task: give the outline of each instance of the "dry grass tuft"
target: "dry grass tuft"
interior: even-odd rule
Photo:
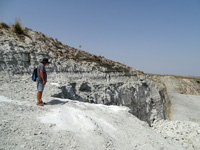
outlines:
[[[16,22],[12,27],[12,31],[18,35],[24,35],[24,32],[20,23],[18,22]]]
[[[6,23],[2,22],[0,24],[0,28],[9,29],[10,28]]]
[[[13,33],[14,33],[18,36],[21,41],[24,41],[25,40],[25,36],[31,39],[33,39],[26,33],[25,32],[23,28],[25,27],[22,27],[21,23],[21,19],[19,17],[18,19],[17,17],[16,22],[13,26],[12,24],[12,28],[11,28]]]

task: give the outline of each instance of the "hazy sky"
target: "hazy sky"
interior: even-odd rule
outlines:
[[[64,44],[78,48],[80,44],[83,50],[97,55],[101,55],[107,58],[123,63],[136,69],[142,70],[147,73],[189,75],[200,76],[200,0],[31,0],[0,0],[0,17],[4,17],[4,22],[11,24],[15,23],[15,18],[19,16],[22,20],[24,26],[43,33],[51,37],[56,38]]]

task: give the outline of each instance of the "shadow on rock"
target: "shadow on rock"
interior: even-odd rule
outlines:
[[[69,102],[67,101],[63,101],[55,99],[51,100],[51,101],[46,103],[46,105],[63,105]]]

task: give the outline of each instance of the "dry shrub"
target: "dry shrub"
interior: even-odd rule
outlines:
[[[12,25],[12,32],[15,33],[23,42],[25,40],[25,36],[26,36],[31,39],[33,39],[26,33],[25,32],[23,28],[25,27],[22,27],[21,23],[21,19],[19,17],[15,19],[17,20],[16,21],[14,25]]]
[[[0,28],[9,29],[10,28],[6,23],[2,22],[0,24]]]
[[[23,35],[24,33],[24,32],[20,23],[18,22],[16,22],[12,27],[12,31],[18,35]]]

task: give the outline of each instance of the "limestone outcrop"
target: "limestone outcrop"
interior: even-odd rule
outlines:
[[[166,86],[168,94],[169,93],[176,93],[185,94],[196,95],[200,95],[200,77],[184,76],[165,75],[164,75],[150,75],[152,79],[158,82],[160,82],[164,84]]]
[[[161,119],[167,119],[168,115],[168,111],[170,103],[164,86],[163,85],[152,80],[145,74],[120,63],[109,60],[101,56],[96,56],[63,44],[56,39],[48,37],[43,34],[27,28],[23,29],[24,34],[19,36],[14,32],[12,31],[11,26],[6,28],[2,27],[0,29],[0,74],[4,74],[12,76],[23,75],[31,75],[33,70],[44,57],[48,57],[51,63],[47,67],[49,81],[52,82],[52,88],[57,88],[61,91],[57,93],[52,93],[52,96],[66,98],[74,100],[84,101],[109,105],[122,105],[127,106],[131,109],[131,113],[138,117],[138,118],[151,124],[154,120]]]

